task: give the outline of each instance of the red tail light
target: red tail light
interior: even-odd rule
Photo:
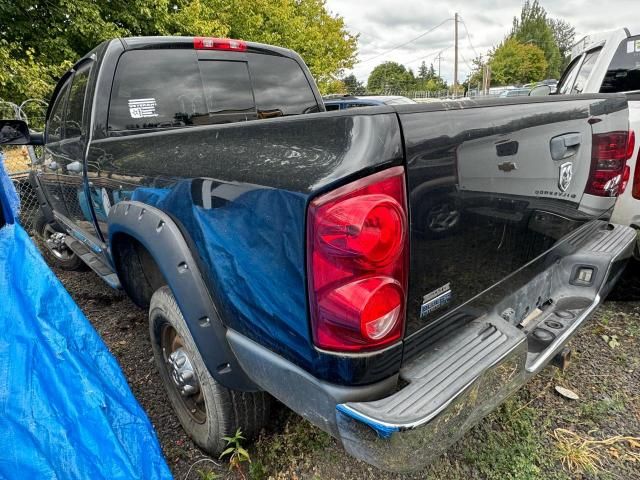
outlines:
[[[241,40],[207,37],[194,37],[194,49],[213,50],[242,51],[247,51],[247,43]]]
[[[320,348],[336,351],[364,351],[381,348],[399,340],[403,334],[407,284],[408,238],[407,233],[407,205],[403,167],[395,167],[354,182],[318,198],[311,203],[308,214],[308,275],[310,308],[314,342]]]
[[[623,192],[626,185],[625,179],[626,161],[632,154],[635,144],[635,132],[617,131],[593,135],[592,146],[592,160],[590,173],[585,192],[592,195],[607,197],[614,197]]]

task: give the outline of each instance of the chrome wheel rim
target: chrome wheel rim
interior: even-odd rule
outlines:
[[[162,327],[160,338],[164,365],[171,380],[169,388],[174,389],[181,404],[195,422],[202,424],[206,422],[206,410],[204,398],[199,380],[189,353],[185,347],[183,340],[174,328],[166,322]]]
[[[66,235],[57,231],[48,223],[44,228],[43,235],[43,239],[48,249],[58,260],[65,261],[72,260],[75,255],[72,250],[67,247],[64,241]]]

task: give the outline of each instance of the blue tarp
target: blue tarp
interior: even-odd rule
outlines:
[[[27,234],[14,220],[18,209],[17,195],[3,167],[0,155],[0,202],[7,224],[0,228],[0,479],[163,479],[171,477],[152,426],[131,392],[116,361],[89,322],[50,269]]]

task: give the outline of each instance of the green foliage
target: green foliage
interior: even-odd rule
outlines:
[[[523,84],[544,79],[548,66],[544,53],[541,49],[534,45],[520,43],[515,38],[511,37],[505,40],[493,53],[491,57],[490,64],[492,75],[492,84],[500,85],[519,84]]]
[[[432,64],[428,69],[423,61],[418,71],[418,77],[416,77],[411,69],[407,69],[405,66],[395,62],[388,61],[377,66],[373,69],[369,76],[367,84],[367,91],[371,93],[378,94],[386,92],[419,90],[434,91],[438,91],[447,89],[447,83],[440,77],[436,73]]]
[[[478,469],[482,477],[491,480],[502,480],[506,479],[523,480],[532,480],[541,478],[541,471],[540,467],[546,460],[541,449],[542,439],[540,432],[535,428],[536,413],[534,409],[519,406],[518,402],[509,399],[501,408],[476,428],[479,432],[483,442],[474,443],[474,449],[465,451],[466,460]]]
[[[322,95],[337,94],[347,94],[347,89],[343,80],[337,79],[328,79],[323,81],[318,82],[318,87]]]
[[[324,0],[111,0],[105,3],[92,0],[51,0],[44,2],[29,0],[14,0],[10,2],[0,2],[0,61],[6,71],[0,72],[0,97],[18,103],[27,98],[49,96],[55,84],[55,79],[77,60],[104,40],[119,36],[142,35],[173,35],[222,36],[272,44],[292,49],[299,52],[320,84],[332,81],[345,69],[354,65],[358,37],[347,32],[343,19],[328,12]]]
[[[418,76],[416,80],[416,89],[420,90],[433,92],[445,90],[448,88],[447,84],[436,72],[432,63],[428,68],[423,60],[418,71]]]
[[[366,90],[364,85],[362,82],[358,81],[354,74],[350,74],[342,79],[342,82],[345,88],[346,93],[353,95],[361,95],[365,94]]]
[[[575,41],[575,28],[563,19],[550,19],[549,24],[551,28],[557,45],[559,49],[562,61],[561,68],[560,70],[563,71],[569,63],[570,59],[570,50]]]
[[[483,66],[482,57],[478,56],[472,60],[472,65],[473,69],[469,73],[467,78],[463,85],[467,88],[478,88],[482,86],[483,74]]]
[[[204,470],[198,469],[196,471],[200,480],[216,480],[220,478],[220,475],[210,470]]]
[[[221,454],[219,458],[221,459],[227,456],[229,457],[229,470],[235,470],[241,473],[241,465],[246,462],[251,463],[250,453],[241,445],[241,441],[246,439],[242,435],[241,429],[238,429],[234,435],[222,437],[227,443],[227,447]]]
[[[532,44],[542,50],[547,64],[545,72],[541,79],[545,76],[548,78],[558,78],[560,74],[563,61],[553,30],[544,8],[538,4],[538,0],[533,0],[533,2],[526,0],[524,4],[519,19],[514,17],[511,36],[521,43],[527,45]]]
[[[373,69],[368,78],[367,87],[368,92],[377,94],[392,90],[409,90],[413,88],[415,84],[415,78],[412,70],[407,70],[405,66],[396,62],[388,61],[377,66]]]

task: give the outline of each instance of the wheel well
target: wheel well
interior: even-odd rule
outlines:
[[[116,270],[123,288],[129,297],[140,307],[148,308],[151,297],[156,290],[168,283],[165,279],[158,265],[153,257],[140,241],[129,235],[122,233],[116,233],[111,241],[111,250]]]

